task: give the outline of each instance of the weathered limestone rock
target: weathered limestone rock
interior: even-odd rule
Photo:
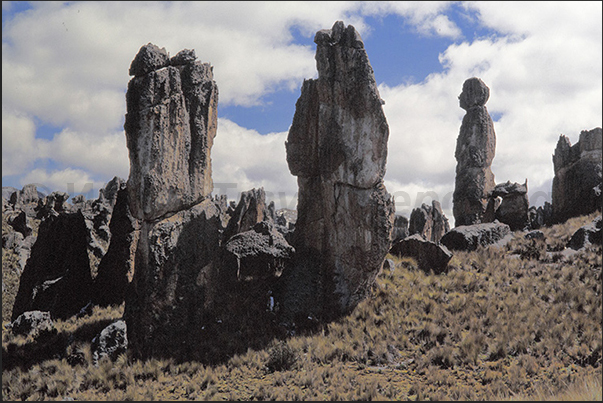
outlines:
[[[271,207],[267,205],[265,192],[262,188],[241,192],[240,200],[233,212],[224,233],[224,240],[226,241],[236,234],[251,230],[258,222],[266,221],[274,222],[274,204],[272,203]]]
[[[485,105],[489,97],[489,88],[478,78],[474,77],[465,81],[461,95],[459,96],[460,106],[467,111],[462,123],[456,146],[455,157],[457,161],[455,185],[453,196],[453,211],[456,226],[476,224],[484,221],[484,217],[488,203],[488,195],[495,187],[494,176],[490,167],[495,154],[496,138],[492,120]]]
[[[59,191],[56,191],[43,198],[38,199],[38,204],[36,208],[36,218],[40,219],[44,219],[50,216],[55,216],[62,212],[70,210],[65,204],[70,197],[68,193]]]
[[[330,29],[318,31],[315,37],[318,78],[304,81],[286,144],[288,166],[292,174],[299,178],[298,215],[292,242],[296,250],[295,267],[292,281],[299,287],[287,296],[297,295],[299,299],[290,304],[298,310],[314,310],[319,317],[328,318],[350,310],[365,297],[382,265],[391,244],[390,238],[394,219],[394,204],[383,183],[386,161],[389,129],[382,107],[382,103],[363,42],[353,26],[346,26],[340,20]]]
[[[38,191],[36,185],[32,184],[27,184],[20,190],[16,190],[10,194],[8,198],[8,202],[12,207],[15,211],[22,211],[26,213],[29,217],[35,217],[35,208],[39,200],[45,196],[40,192]]]
[[[511,233],[510,227],[506,224],[496,221],[491,223],[484,223],[465,226],[459,226],[452,229],[442,237],[441,242],[446,247],[451,250],[455,250],[472,251],[481,246],[487,246],[500,242]]]
[[[92,341],[92,353],[93,364],[97,365],[100,360],[104,357],[108,357],[111,361],[115,361],[120,354],[126,353],[128,344],[127,331],[127,327],[125,321],[121,320],[117,320],[102,330],[100,334],[95,337]]]
[[[601,190],[603,186],[602,171],[602,128],[595,128],[589,131],[582,131],[578,142],[572,146],[567,136],[561,135],[557,144],[553,158],[555,176],[553,180],[552,192],[553,222],[562,222],[572,217],[589,214],[597,210],[601,211],[603,199]]]
[[[124,316],[128,329],[129,352],[136,358],[169,357],[181,360],[199,358],[197,348],[203,337],[202,327],[206,324],[205,311],[211,309],[219,289],[218,273],[221,251],[220,246],[222,229],[219,208],[213,200],[208,199],[188,209],[180,211],[167,218],[157,222],[142,221],[136,254],[134,276],[127,293]]]
[[[293,255],[295,250],[275,228],[270,222],[262,221],[253,226],[251,230],[239,233],[230,238],[224,246],[225,253],[224,262],[224,270],[231,270],[236,268],[236,273],[232,273],[229,277],[238,281],[245,280],[269,280],[280,276],[287,262]]]
[[[423,203],[421,208],[415,208],[411,213],[409,224],[409,235],[418,234],[422,236],[425,239],[438,244],[443,235],[450,230],[450,227],[447,219],[442,211],[440,203],[436,200],[432,200],[432,206]]]
[[[131,214],[129,208],[128,193],[125,182],[121,182],[119,191],[117,192],[115,205],[112,212],[110,225],[111,239],[107,252],[102,258],[98,267],[98,273],[94,280],[92,298],[94,303],[103,306],[121,304],[125,299],[125,294],[128,284],[132,281],[134,270],[134,259],[139,231],[139,223]]]
[[[210,195],[212,189],[210,149],[216,134],[218,91],[213,75],[213,69],[210,64],[183,58],[181,65],[162,68],[168,64],[167,54],[154,50],[153,45],[142,46],[131,67],[131,73],[136,76],[130,80],[126,97],[127,113],[124,125],[131,164],[128,186],[130,193],[130,210],[137,219],[152,220],[159,219],[175,212],[191,207]]]
[[[82,213],[63,213],[49,216],[41,222],[37,239],[31,250],[31,255],[20,278],[19,289],[14,303],[12,315],[13,320],[23,312],[35,310],[48,311],[53,317],[66,318],[79,312],[81,308],[89,302],[92,279],[87,251],[86,227]]]
[[[553,221],[553,211],[552,204],[547,201],[543,205],[538,207],[530,206],[528,210],[528,214],[530,223],[530,228],[537,229],[546,226],[552,225]]]
[[[427,273],[433,272],[435,274],[439,274],[447,271],[447,266],[453,255],[446,247],[427,239],[420,234],[416,233],[405,238],[397,241],[392,246],[389,252],[400,257],[413,257],[417,262],[419,269]]]
[[[406,238],[409,234],[409,220],[407,217],[400,215],[395,215],[394,223],[394,227],[392,233],[392,244],[397,240]]]
[[[510,226],[511,231],[522,230],[528,228],[530,223],[529,216],[529,206],[527,185],[527,181],[523,184],[507,182],[502,184],[497,184],[490,194],[490,198],[501,198],[500,204],[495,210],[494,218]]]
[[[11,324],[11,329],[14,334],[25,335],[31,335],[36,338],[44,334],[56,333],[56,328],[49,312],[35,310],[33,311],[26,311],[19,315]]]

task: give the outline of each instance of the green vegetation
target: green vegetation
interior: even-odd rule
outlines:
[[[122,316],[123,307],[95,308],[91,316],[56,322],[58,340],[71,340],[66,358],[33,359],[27,366],[2,370],[2,400],[60,400],[67,397],[77,400],[584,400],[601,400],[602,322],[601,247],[597,246],[566,256],[556,255],[575,230],[595,217],[591,215],[570,220],[566,223],[543,230],[547,240],[534,242],[523,238],[522,232],[506,248],[485,248],[469,253],[455,252],[448,274],[427,274],[417,269],[415,261],[387,256],[395,261],[395,271],[384,270],[379,276],[371,297],[359,304],[350,315],[324,326],[316,332],[273,341],[264,348],[234,355],[222,364],[206,365],[196,362],[177,364],[169,360],[129,361],[124,354],[113,363],[103,358],[97,366],[92,365],[91,340],[105,325]],[[24,358],[38,341],[12,335],[3,322],[3,353],[20,351]]]

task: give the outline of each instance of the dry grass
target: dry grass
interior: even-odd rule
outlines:
[[[115,363],[105,360],[94,366],[91,359],[90,340],[107,323],[120,317],[124,307],[95,309],[91,317],[56,322],[58,333],[73,341],[66,346],[67,356],[35,361],[26,368],[3,369],[2,384],[3,400],[60,400],[67,397],[77,400],[601,400],[602,303],[601,290],[601,246],[581,251],[564,260],[553,261],[548,254],[535,253],[523,258],[510,256],[512,251],[527,249],[530,245],[517,234],[515,244],[503,249],[490,248],[468,253],[455,253],[448,274],[429,275],[417,269],[414,260],[394,258],[396,270],[381,273],[370,298],[364,301],[348,316],[324,326],[316,333],[275,340],[264,348],[234,355],[223,364],[209,365],[197,362],[177,364],[169,360],[129,361],[123,354]],[[580,218],[546,230],[546,248],[555,248],[557,238],[565,242],[578,227],[591,220],[593,216]],[[16,338],[3,330],[3,358],[8,349],[23,351],[37,342],[26,338]]]

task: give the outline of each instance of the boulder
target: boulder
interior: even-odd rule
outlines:
[[[163,66],[167,56],[166,52],[148,51],[148,45],[140,50],[133,63],[138,66],[138,60],[159,60],[155,63],[140,62],[145,68],[135,68],[135,77],[130,80],[126,97],[127,111],[124,125],[131,166],[128,182],[130,209],[134,217],[148,221],[161,219],[177,211],[189,208],[207,198],[212,192],[210,149],[216,134],[218,91],[211,64],[194,61],[174,67],[170,66],[157,70],[157,66]]]
[[[127,327],[125,321],[121,320],[118,320],[109,325],[100,332],[92,341],[92,357],[94,365],[98,365],[98,362],[104,357],[108,357],[111,361],[115,361],[120,354],[125,354],[128,346]]]
[[[410,235],[419,234],[425,239],[435,243],[439,244],[441,237],[450,230],[448,220],[445,216],[438,201],[432,199],[432,205],[430,206],[424,203],[420,208],[415,208],[411,213],[408,231]]]
[[[49,216],[40,223],[38,235],[35,243],[31,249],[31,254],[20,277],[19,287],[13,307],[12,316],[13,321],[23,312],[35,310],[47,311],[55,318],[67,318],[78,313],[80,309],[89,302],[92,279],[90,269],[90,264],[87,252],[86,229],[85,221],[81,212],[73,213],[63,213]]]
[[[572,146],[570,140],[564,135],[560,135],[553,157],[554,171],[555,175],[553,179],[552,192],[553,222],[557,223],[563,222],[572,217],[587,215],[596,211],[601,211],[603,200],[601,189],[603,185],[602,166],[602,129],[598,127],[588,131],[581,131],[578,143]]]
[[[27,336],[31,335],[36,338],[44,334],[49,334],[56,333],[56,328],[49,312],[36,310],[34,311],[26,311],[16,317],[11,324],[11,329],[14,334],[23,335]]]
[[[506,224],[495,221],[496,222],[470,225],[466,226],[459,226],[452,229],[441,238],[441,243],[449,249],[453,250],[472,251],[477,249],[477,248],[499,243],[501,241],[511,233],[510,227]]]
[[[448,264],[453,255],[444,245],[439,245],[432,241],[425,239],[421,234],[414,234],[393,243],[390,253],[400,257],[413,257],[417,262],[419,269],[427,273],[433,272],[435,274],[439,274],[447,271]]]
[[[567,247],[576,250],[592,245],[602,245],[603,223],[601,216],[599,216],[590,223],[583,226],[575,232],[567,243]]]
[[[8,224],[11,225],[14,230],[22,234],[24,238],[32,234],[31,217],[30,219],[23,210],[17,215],[8,219]]]
[[[306,290],[303,296],[291,289],[289,307],[298,312],[315,312],[321,318],[335,317],[354,308],[368,293],[391,245],[390,239],[394,220],[394,204],[383,183],[385,171],[389,130],[371,65],[360,36],[353,26],[337,21],[331,29],[318,31],[315,37],[318,78],[304,81],[286,143],[287,160],[290,172],[298,179],[298,215],[292,240],[296,255],[292,272],[300,271],[301,275],[291,274],[291,288],[300,287]],[[293,298],[294,293],[302,299]]]
[[[459,98],[461,108],[465,109],[466,113],[463,119],[456,145],[455,156],[457,163],[456,169],[455,188],[453,195],[453,211],[456,226],[469,225],[484,222],[490,193],[495,187],[494,175],[491,170],[491,164],[495,154],[496,137],[492,120],[485,105],[489,97],[489,89],[477,76],[464,81],[462,93]]]
[[[260,279],[265,280],[281,276],[286,264],[292,257],[295,250],[276,229],[272,223],[263,221],[256,224],[251,230],[237,234],[230,238],[225,245],[224,269],[234,273],[230,277],[239,281],[244,280],[248,281]]]

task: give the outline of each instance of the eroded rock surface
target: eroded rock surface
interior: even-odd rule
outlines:
[[[473,77],[464,81],[462,93],[459,97],[460,107],[466,110],[457,140],[455,155],[457,162],[456,170],[455,189],[453,195],[453,211],[456,226],[474,224],[484,222],[488,201],[488,196],[495,186],[494,176],[491,170],[491,166],[495,153],[496,137],[492,120],[485,105],[489,97],[489,89],[480,78]]]
[[[300,287],[308,287],[303,298],[299,289],[292,292],[289,297],[297,292],[301,299],[294,305],[299,309],[317,309],[317,316],[331,316],[349,310],[365,297],[382,265],[391,244],[390,238],[394,219],[394,204],[383,183],[387,153],[389,130],[372,69],[361,38],[353,26],[338,21],[329,29],[318,31],[315,37],[318,78],[304,81],[286,144],[288,166],[292,174],[297,176],[299,185],[298,214],[293,240],[296,251],[295,271],[301,272],[293,276],[304,283],[293,280]]]
[[[419,234],[425,239],[438,244],[443,235],[451,229],[447,219],[442,211],[440,203],[436,200],[432,200],[432,205],[430,206],[424,203],[420,208],[415,208],[411,213],[408,230],[410,235]]]
[[[601,211],[603,200],[602,191],[603,187],[602,170],[602,128],[595,128],[589,131],[581,131],[578,143],[572,146],[570,140],[562,134],[558,141],[553,158],[555,176],[553,180],[552,193],[553,222],[562,222],[572,217],[589,214],[597,210]]]
[[[181,59],[182,65],[168,66],[167,53],[157,51],[156,46],[150,44],[142,47],[132,64],[130,74],[136,75],[128,83],[125,129],[131,165],[128,187],[130,194],[130,206],[133,216],[139,219],[150,220],[159,219],[180,210],[193,206],[209,196],[212,190],[210,149],[216,134],[218,91],[211,64],[198,62],[190,57]]]

